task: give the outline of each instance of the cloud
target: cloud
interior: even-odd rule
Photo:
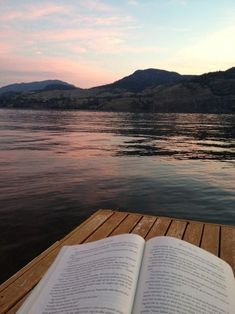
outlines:
[[[101,12],[111,12],[115,10],[116,12],[117,8],[112,5],[106,3],[102,1],[96,0],[80,0],[79,3],[80,5],[90,11]]]
[[[134,18],[130,16],[110,16],[108,17],[101,17],[93,18],[91,22],[92,23],[94,23],[96,25],[108,26],[115,25],[123,25],[128,24],[132,22],[134,22]]]
[[[66,45],[66,48],[69,50],[78,54],[83,54],[87,52],[87,49],[86,48],[76,44],[72,45]]]
[[[0,43],[0,55],[6,55],[10,53],[11,51],[12,53],[12,46],[10,44],[6,43]]]
[[[64,78],[81,87],[98,85],[109,82],[117,78],[107,69],[111,69],[118,75],[131,71],[143,66],[148,67],[158,67],[174,70],[183,73],[201,73],[213,70],[228,68],[235,64],[235,43],[232,39],[235,32],[235,26],[226,27],[216,32],[206,34],[206,29],[200,38],[192,38],[190,31],[193,27],[185,28],[183,24],[159,24],[157,20],[153,28],[149,29],[150,25],[147,20],[138,18],[137,9],[142,11],[150,9],[148,3],[153,5],[153,1],[143,1],[129,0],[123,5],[115,1],[89,0],[54,1],[56,0],[35,2],[26,0],[22,1],[0,1],[0,67],[3,78],[14,83],[14,76],[19,81],[20,75],[27,80],[31,78],[36,79],[36,74],[40,78]],[[167,5],[177,7],[188,3],[184,0],[167,0]],[[169,36],[181,39],[175,45],[175,40],[168,40]],[[188,41],[187,45],[176,48],[183,42],[184,38]],[[197,28],[197,33],[201,32]]]
[[[0,14],[1,20],[2,21],[7,22],[19,20],[36,20],[53,15],[60,13],[64,14],[65,13],[70,11],[71,7],[64,5],[59,5],[52,3],[47,3],[49,4],[28,5],[27,6],[23,5],[17,10],[7,9],[4,10],[3,7]]]
[[[71,53],[83,54],[87,52],[96,54],[105,53],[117,53],[118,49],[121,49],[128,39],[128,30],[131,31],[131,27],[135,26],[135,21],[132,16],[126,15],[116,14],[118,10],[113,6],[102,1],[94,0],[80,0],[78,7],[70,3],[65,5],[56,4],[52,2],[38,5],[26,4],[18,5],[18,10],[14,9],[11,10],[9,6],[0,12],[0,18],[2,22],[10,22],[3,25],[9,25],[0,31],[0,39],[11,44],[15,47],[15,52],[22,55],[28,55],[48,53],[50,55],[63,52],[68,53],[67,58],[72,58]],[[44,25],[41,19],[46,17],[50,17]],[[33,25],[31,21],[37,21]],[[92,14],[88,12],[92,11]]]
[[[117,29],[113,29],[109,28],[110,29],[80,28],[70,28],[72,29],[57,30],[36,32],[29,35],[31,38],[40,40],[40,37],[43,41],[48,40],[56,42],[54,41],[62,41],[67,42],[70,40],[82,39],[87,40],[94,39],[98,38],[100,39],[106,37],[110,37],[114,38],[120,35],[121,35],[122,32]]]
[[[127,45],[128,35],[136,26],[136,20],[129,14],[125,14],[121,7],[113,5],[109,1],[93,0],[85,0],[64,2],[51,0],[49,3],[45,2],[33,5],[31,1],[18,2],[14,5],[9,2],[7,6],[3,5],[0,11],[1,28],[4,32],[3,24],[5,27],[5,35],[8,30],[9,37],[0,33],[0,39],[12,44],[15,48],[15,54],[25,55],[24,56],[36,54],[47,54],[52,55],[67,53],[68,60],[73,57],[71,53],[81,54],[88,53],[96,54],[107,53],[117,53],[118,49],[123,50],[124,45]],[[48,18],[45,20],[41,19]]]
[[[134,21],[130,15],[123,15],[123,12],[111,5],[100,1],[92,0],[81,0],[78,5],[66,4],[63,5],[54,3],[53,2],[40,4],[18,4],[14,7],[2,5],[0,4],[0,19],[2,27],[6,25],[14,27],[16,23],[26,28],[28,22],[30,29],[31,27],[30,23],[33,21],[40,23],[43,19],[47,18],[46,28],[52,24],[58,24],[58,28],[67,28],[73,25],[86,27],[103,26],[105,27],[113,25],[120,26]],[[41,27],[42,29],[42,24],[37,24]],[[51,28],[54,29],[55,25]]]
[[[38,19],[45,16],[53,15],[55,14],[69,12],[67,11],[71,9],[67,6],[64,6],[52,4],[49,4],[45,5],[38,5],[35,9],[35,6],[29,7],[28,10],[27,18],[34,19]]]
[[[95,54],[106,53],[118,53],[126,49],[122,49],[127,45],[128,36],[124,31],[117,28],[79,28],[75,29],[56,30],[31,32],[9,31],[7,30],[0,32],[0,41],[7,41],[13,45],[18,53],[26,55],[34,54],[36,50],[41,51],[46,47],[46,52],[54,55],[63,51],[67,53],[67,58],[71,57],[69,49],[72,48],[72,51],[76,51],[81,53],[88,52]]]

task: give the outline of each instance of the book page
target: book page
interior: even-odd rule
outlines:
[[[18,313],[31,313],[35,314],[40,313],[48,314],[63,313],[92,313],[115,314],[124,314],[131,313],[142,257],[145,242],[139,235],[125,235],[115,236],[87,244],[64,247],[62,251],[46,275]]]
[[[169,237],[158,237],[149,240],[146,244],[143,260],[133,311],[134,314],[160,313],[169,314],[188,314],[192,313],[203,314],[232,314],[235,310],[235,293],[234,278],[232,270],[228,264],[214,255],[184,241]]]

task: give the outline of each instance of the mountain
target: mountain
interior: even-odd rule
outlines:
[[[181,75],[175,72],[153,69],[139,70],[128,76],[113,83],[88,89],[68,89],[64,88],[61,90],[59,86],[49,84],[42,90],[36,92],[10,93],[5,93],[0,95],[0,107],[9,108],[36,108],[97,110],[110,111],[138,111],[161,112],[213,113],[235,113],[235,67],[224,71],[218,71],[195,76],[191,75]]]
[[[235,67],[234,67],[224,71],[220,71],[208,73],[194,78],[193,80],[191,81],[199,84],[202,86],[210,88],[210,89],[214,94],[219,96],[224,95],[235,94]]]
[[[178,82],[186,79],[191,76],[181,75],[176,72],[171,72],[164,70],[149,68],[151,69],[139,70],[135,71],[134,73],[119,80],[111,84],[105,85],[100,87],[111,88],[117,88],[124,89],[131,92],[140,92],[147,88],[160,85],[166,85],[176,83]]]
[[[41,81],[26,83],[21,83],[11,84],[0,88],[0,94],[8,92],[24,92],[37,91],[47,89],[73,89],[77,88],[75,86],[65,82],[58,80],[44,80],[46,81]]]

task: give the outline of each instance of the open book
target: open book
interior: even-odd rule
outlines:
[[[165,313],[172,314],[179,313],[232,314],[235,310],[235,285],[233,271],[227,263],[213,255],[187,242],[170,237],[156,237],[146,242],[142,237],[132,234],[123,234],[86,244],[63,247],[52,265],[17,313],[47,314],[64,313],[98,313],[102,314],[153,313]]]

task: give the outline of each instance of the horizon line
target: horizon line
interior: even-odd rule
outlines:
[[[218,70],[206,72],[199,74],[182,74],[176,71],[172,71],[158,68],[151,68],[153,67],[142,69],[138,69],[133,72],[130,74],[128,74],[114,81],[107,83],[99,85],[88,87],[83,88],[78,86],[74,84],[63,80],[58,78],[49,78],[40,80],[26,81],[18,81],[5,85],[1,85],[0,83],[0,89],[6,87],[13,85],[19,84],[26,84],[43,82],[48,81],[60,81],[67,84],[72,85],[76,88],[83,89],[90,89],[99,87],[103,87],[103,86],[112,84],[124,78],[134,74],[134,73],[138,71],[155,70],[163,71],[171,73],[176,73],[183,76],[199,76],[211,73],[220,72],[225,72],[235,67],[235,66],[231,66],[233,67],[230,67],[225,70]]]

